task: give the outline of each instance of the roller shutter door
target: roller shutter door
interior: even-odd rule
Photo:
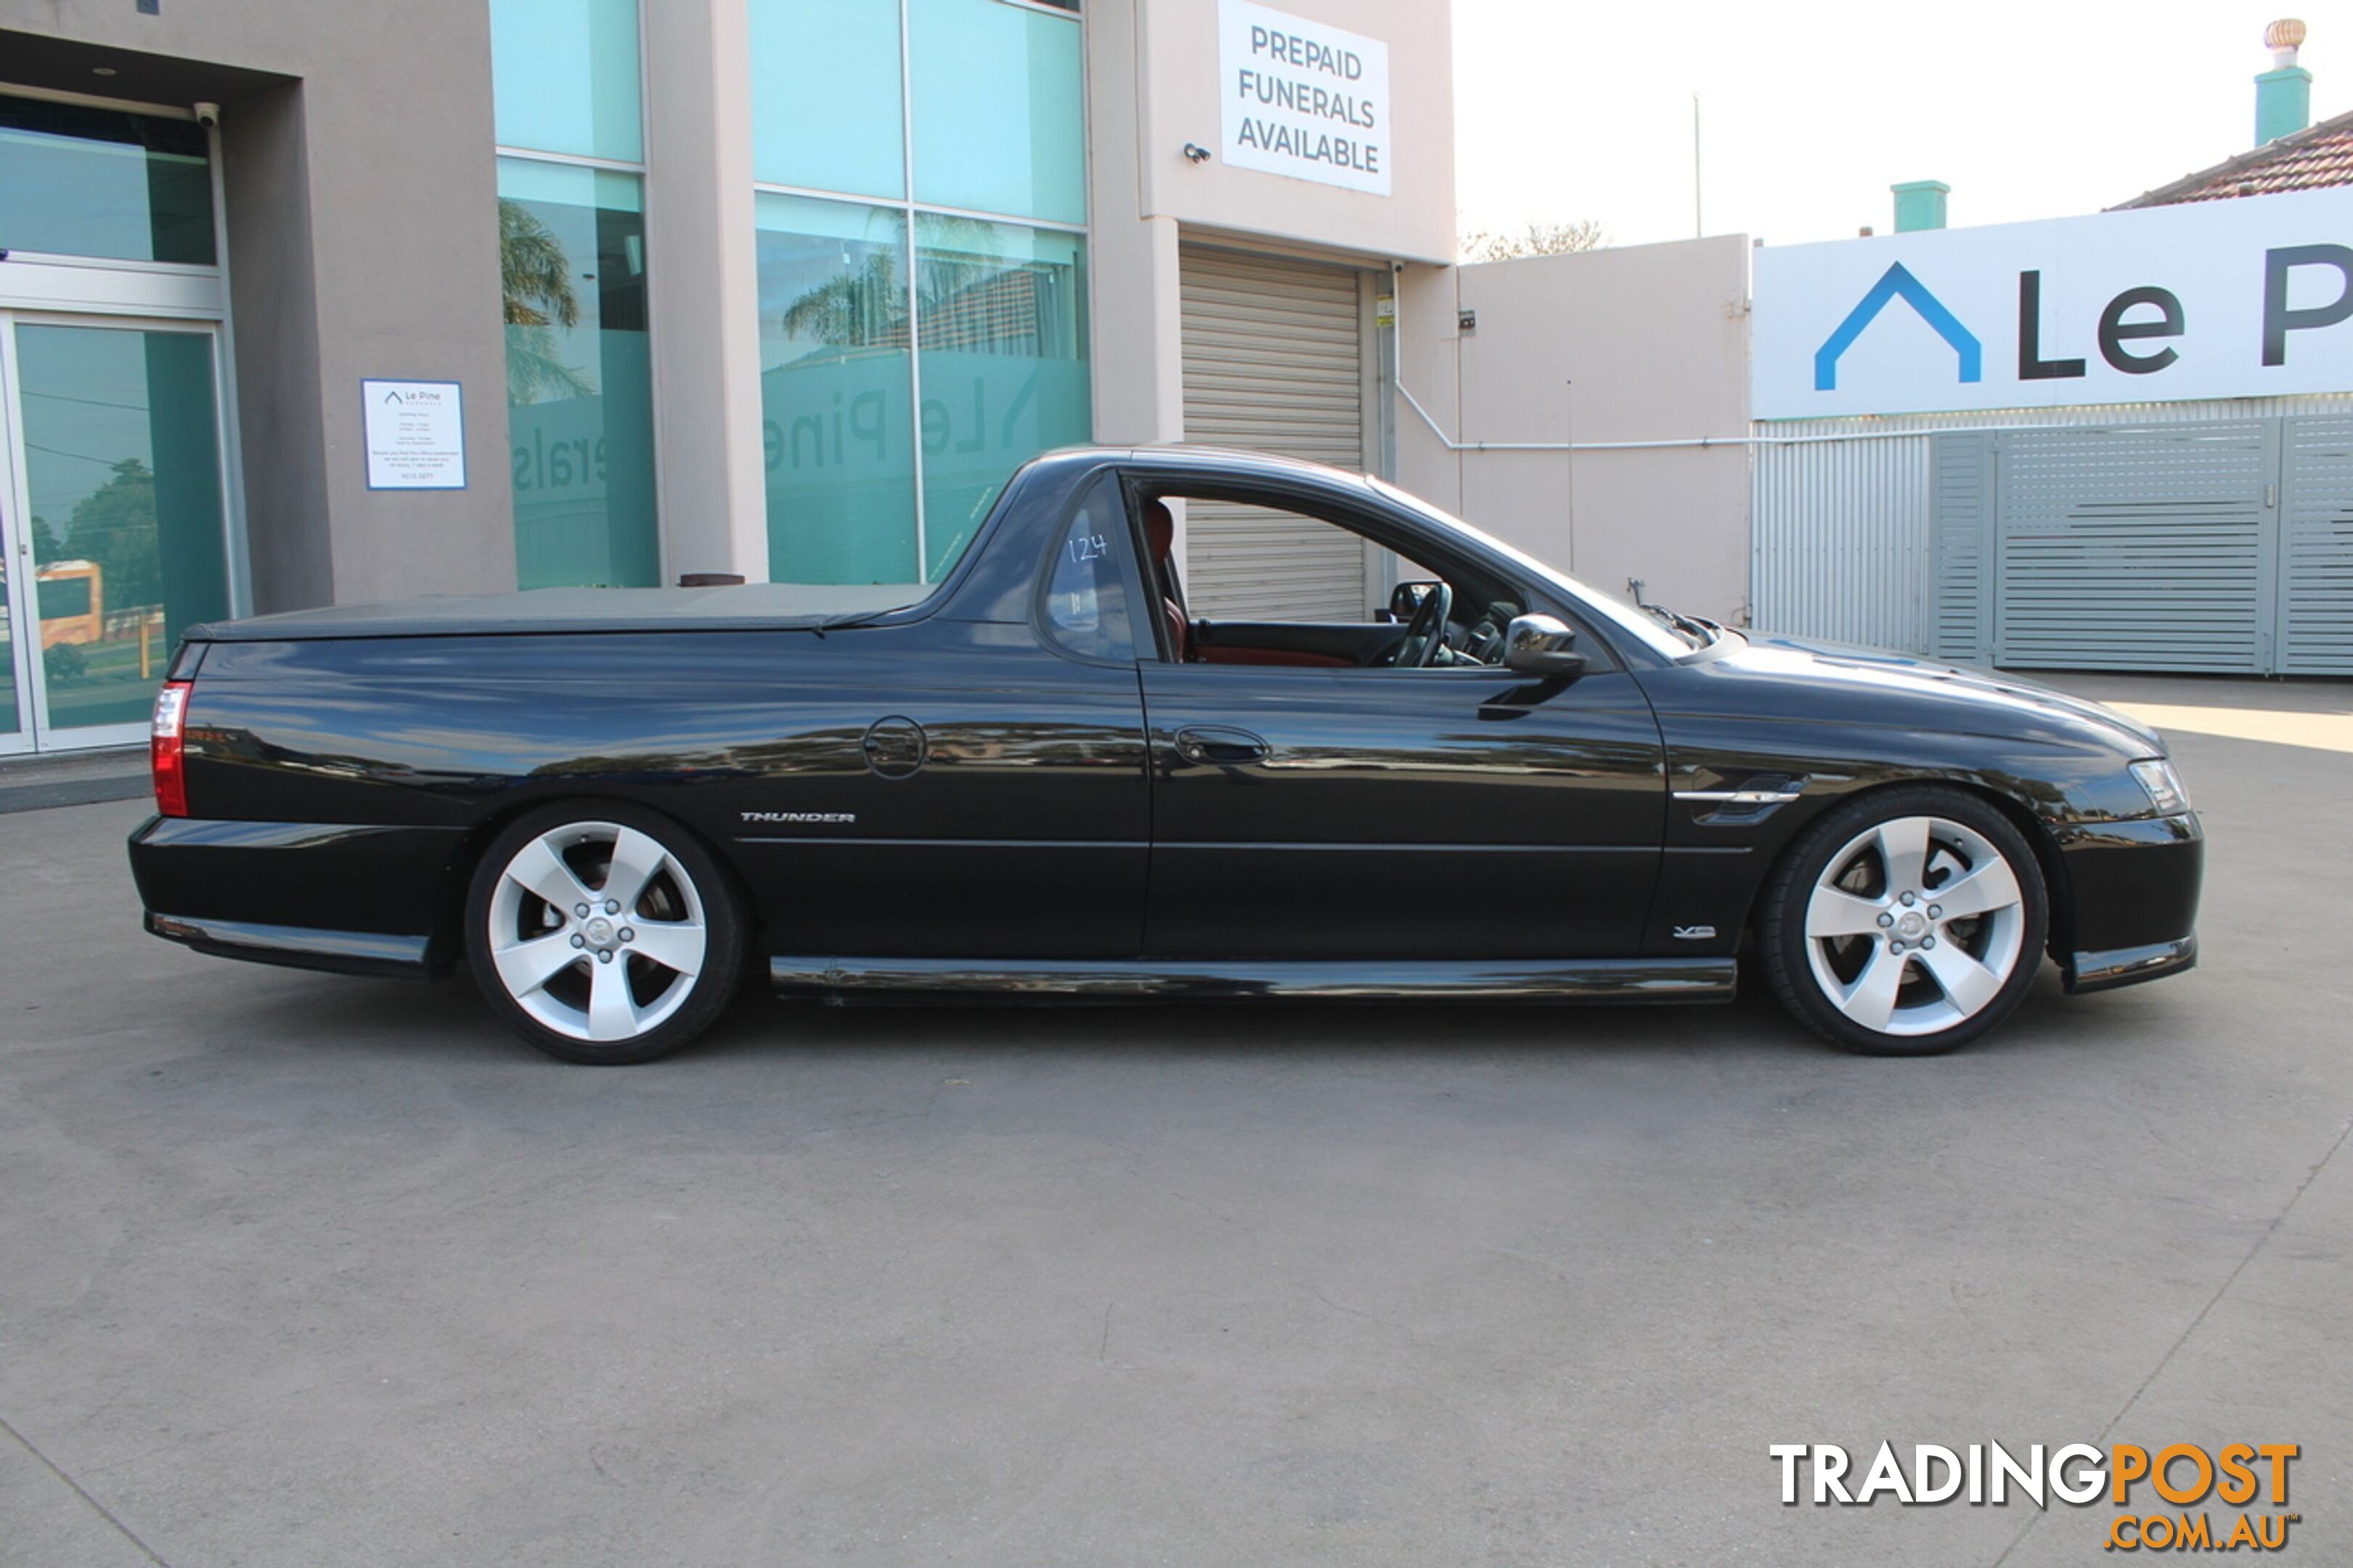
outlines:
[[[1364,467],[1363,358],[1357,274],[1345,268],[1187,246],[1180,258],[1185,427],[1187,441],[1271,452],[1360,472]],[[1324,525],[1228,504],[1195,501],[1187,505],[1187,595],[1195,612],[1215,619],[1363,620],[1367,616],[1365,547],[1360,541]]]

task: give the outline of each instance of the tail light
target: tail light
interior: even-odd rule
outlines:
[[[186,708],[192,682],[174,680],[163,684],[155,704],[151,738],[151,753],[154,795],[159,814],[171,817],[185,817],[188,814],[184,762],[184,734]]]

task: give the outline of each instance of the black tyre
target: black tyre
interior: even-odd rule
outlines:
[[[1873,793],[1832,809],[1793,841],[1765,888],[1759,946],[1767,975],[1782,1004],[1801,1022],[1844,1048],[1877,1055],[1930,1055],[1952,1049],[1985,1033],[2014,1012],[2038,969],[2048,931],[2049,900],[2038,861],[2021,832],[1999,809],[1965,791],[1921,784]]]
[[[559,1059],[593,1066],[651,1061],[686,1043],[714,1021],[734,994],[744,962],[745,925],[737,895],[724,869],[694,837],[659,814],[617,803],[576,803],[533,810],[505,829],[487,847],[472,878],[466,910],[466,948],[475,977],[494,1012],[528,1042]]]

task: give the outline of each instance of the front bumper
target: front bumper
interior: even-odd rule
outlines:
[[[2070,994],[2110,989],[2186,971],[2197,963],[2196,929],[2205,849],[2201,826],[2194,812],[2171,816],[2065,825],[2056,834],[2064,874],[2063,902],[2055,912],[2052,948]]]

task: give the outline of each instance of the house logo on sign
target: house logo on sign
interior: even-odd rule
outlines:
[[[1818,391],[1835,391],[1838,360],[1892,301],[1901,299],[1955,352],[1958,363],[1958,381],[1970,384],[1982,380],[1982,342],[1900,262],[1892,265],[1818,349],[1814,356],[1814,384]]]
[[[2353,186],[1968,228],[1936,230],[1758,249],[1753,258],[1752,416],[1763,420],[2339,393],[2353,385]]]

